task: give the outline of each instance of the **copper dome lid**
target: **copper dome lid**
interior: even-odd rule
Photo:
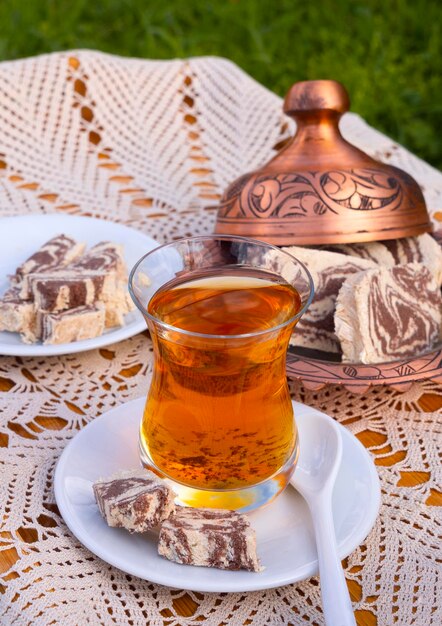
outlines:
[[[363,242],[414,236],[431,230],[431,225],[422,193],[416,181],[401,169],[377,161],[346,141],[341,135],[339,129],[339,119],[349,108],[349,98],[345,89],[340,83],[330,80],[298,82],[289,90],[284,103],[284,112],[296,120],[297,132],[291,141],[268,163],[259,169],[240,177],[227,188],[220,202],[215,232],[253,237],[279,245]]]

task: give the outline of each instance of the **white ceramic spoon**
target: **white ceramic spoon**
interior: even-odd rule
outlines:
[[[295,472],[290,482],[306,501],[311,513],[317,546],[323,611],[327,626],[356,626],[354,615],[344,575],[338,555],[332,512],[332,495],[333,487],[342,456],[342,445],[341,436],[337,425],[331,418],[315,413],[303,416],[302,440],[300,440],[300,454]]]

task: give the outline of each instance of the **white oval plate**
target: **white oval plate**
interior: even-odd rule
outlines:
[[[317,556],[312,525],[307,507],[300,495],[290,486],[267,507],[248,515],[257,535],[257,550],[265,570],[259,574],[242,571],[228,571],[175,564],[157,555],[157,535],[153,532],[142,534],[131,534],[123,529],[109,528],[102,518],[94,499],[92,484],[100,477],[106,477],[118,470],[139,467],[138,444],[138,432],[145,399],[139,398],[115,408],[93,421],[75,436],[62,453],[56,468],[54,485],[57,504],[66,523],[74,535],[90,550],[106,562],[128,573],[150,581],[176,588],[205,592],[234,592],[260,590],[289,584],[316,575],[318,568]],[[339,426],[343,443],[343,455],[333,495],[333,514],[339,554],[342,559],[352,552],[365,538],[375,522],[380,504],[380,488],[377,473],[369,455],[360,442],[345,427]],[[301,444],[311,414],[317,411],[302,404],[293,402]]]
[[[0,219],[0,294],[4,293],[9,286],[8,275],[14,274],[17,267],[47,241],[53,236],[63,233],[87,244],[87,248],[102,241],[112,241],[123,245],[126,263],[129,271],[139,258],[159,245],[154,239],[131,228],[110,221],[80,216],[57,214],[24,215],[4,218]],[[137,309],[125,316],[125,326],[107,331],[101,336],[91,339],[58,345],[26,344],[22,342],[18,333],[0,332],[0,354],[19,356],[45,356],[76,353],[112,344],[137,334],[146,329],[146,325],[141,314]]]

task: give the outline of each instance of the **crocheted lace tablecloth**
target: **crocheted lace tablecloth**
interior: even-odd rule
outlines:
[[[0,215],[59,212],[95,216],[130,225],[163,242],[182,236],[213,232],[216,205],[224,188],[240,174],[265,163],[281,141],[294,131],[293,124],[281,113],[281,100],[228,61],[214,57],[162,62],[123,58],[88,51],[55,54],[0,64]],[[0,624],[70,624],[203,625],[323,624],[318,579],[267,591],[239,594],[200,594],[167,588],[129,576],[95,557],[72,536],[58,513],[53,494],[54,467],[61,451],[78,430],[108,409],[146,393],[146,376],[152,369],[152,348],[147,332],[104,349],[58,357],[36,358],[0,357],[0,433],[4,435],[0,449],[0,548],[11,564],[1,575]],[[430,393],[435,406],[442,406],[442,387],[430,382],[417,384],[404,394],[379,386],[360,396],[331,385],[318,392],[306,391],[300,382],[291,382],[293,397],[332,415],[357,436],[368,431],[382,486],[382,506],[377,522],[365,542],[346,559],[346,576],[356,590],[354,606],[358,618],[375,615],[378,625],[441,625],[442,605],[436,598],[441,589],[440,510],[436,505],[440,492],[440,466],[437,447],[441,440],[440,412],[424,410]],[[345,137],[373,156],[407,170],[422,187],[432,219],[442,227],[441,174],[391,140],[368,126],[359,116],[348,113],[340,124]],[[177,599],[184,597],[188,616],[179,615]],[[47,418],[57,418],[58,430],[48,429]],[[411,487],[406,478],[412,471],[417,478]]]

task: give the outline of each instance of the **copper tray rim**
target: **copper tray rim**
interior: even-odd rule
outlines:
[[[442,340],[436,346],[431,349],[414,356],[378,363],[370,364],[341,362],[297,355],[295,351],[297,346],[291,346],[287,354],[287,377],[292,380],[300,380],[308,390],[319,390],[329,384],[342,386],[356,393],[363,393],[371,387],[382,386],[389,386],[399,391],[407,391],[415,383],[427,380],[442,383]],[[365,372],[371,371],[370,376]]]

